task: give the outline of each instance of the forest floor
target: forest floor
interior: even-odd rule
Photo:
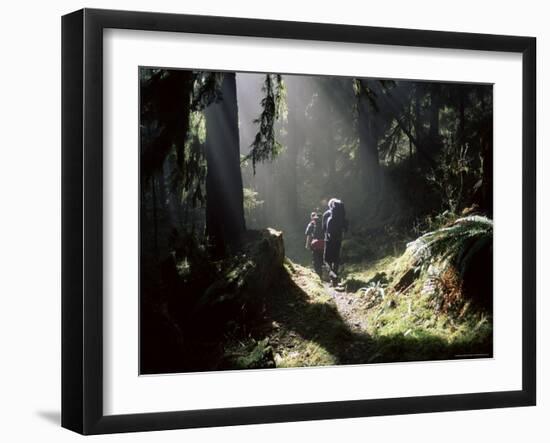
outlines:
[[[283,275],[278,284],[278,288],[268,300],[264,325],[253,344],[246,344],[248,358],[240,362],[258,368],[257,357],[265,364],[266,359],[273,360],[271,367],[295,367],[450,359],[477,357],[490,357],[492,353],[492,321],[488,315],[471,308],[466,302],[459,313],[445,312],[439,309],[433,295],[427,290],[432,282],[423,277],[399,292],[393,288],[403,274],[404,259],[391,256],[377,261],[349,267],[338,288],[322,281],[310,268],[286,260]],[[380,288],[383,281],[385,290]]]
[[[164,338],[151,341],[147,354],[157,366],[150,366],[147,373],[216,370],[325,366],[431,360],[441,360],[492,356],[493,341],[492,314],[490,310],[481,309],[462,293],[462,283],[451,269],[435,262],[425,267],[419,265],[412,251],[391,248],[368,260],[346,260],[341,270],[341,282],[336,288],[320,278],[309,265],[295,263],[286,256],[282,233],[274,230],[250,232],[250,240],[242,255],[209,265],[202,279],[185,281],[187,269],[181,266],[173,284],[169,285],[165,293],[196,293],[202,295],[185,306],[186,297],[165,297],[164,305],[144,311],[153,313],[147,323],[156,333],[144,335]],[[188,313],[186,317],[166,316],[165,313]],[[162,361],[161,356],[175,356],[172,360]],[[183,337],[181,344],[170,337]],[[477,289],[478,293],[492,293]]]
[[[333,299],[340,315],[351,330],[356,331],[361,331],[366,332],[367,323],[366,320],[365,312],[361,310],[357,303],[360,299],[354,293],[346,292],[344,285],[335,287],[330,284],[325,282],[323,285],[326,291]]]
[[[361,326],[365,323],[365,315],[352,307],[356,300],[354,296],[344,291],[339,293],[327,283],[322,282],[312,270],[306,267],[288,261],[285,265],[286,276],[280,281],[280,290],[275,293],[267,307],[267,316],[271,324],[268,328],[269,344],[273,350],[274,359],[276,367],[317,366],[358,363],[365,359],[369,346],[369,336]]]

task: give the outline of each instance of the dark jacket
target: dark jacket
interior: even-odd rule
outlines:
[[[309,224],[307,226],[305,233],[306,236],[311,235],[313,239],[322,239],[323,237],[323,231],[321,226],[321,222],[318,220],[311,220]]]

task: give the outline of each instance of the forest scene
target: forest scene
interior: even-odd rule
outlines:
[[[140,67],[140,374],[150,374],[486,358],[493,357],[493,86],[485,84],[262,73],[219,72]]]

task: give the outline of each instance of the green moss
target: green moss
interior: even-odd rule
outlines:
[[[449,312],[441,309],[438,294],[424,290],[429,275],[427,269],[418,266],[417,260],[409,250],[398,256],[391,255],[371,262],[346,266],[343,279],[347,292],[339,295],[323,283],[312,269],[285,258],[281,274],[266,297],[265,316],[267,323],[256,336],[258,341],[243,345],[231,360],[231,366],[240,368],[261,367],[299,367],[449,359],[475,354],[492,356],[492,322],[490,316],[472,308],[466,302],[461,310]],[[383,288],[383,294],[374,295],[362,289],[371,287]]]
[[[371,339],[369,346],[369,355],[363,358],[369,362],[384,362],[456,358],[473,353],[488,356],[492,354],[492,321],[488,314],[471,309],[468,303],[463,303],[460,311],[444,312],[438,309],[439,300],[438,294],[422,291],[428,276],[427,268],[419,269],[416,259],[409,250],[398,257],[390,256],[363,266],[359,265],[349,267],[345,282],[347,291],[354,291],[371,286],[375,283],[385,286],[385,298],[374,298],[362,304],[367,334]],[[414,276],[407,279],[403,278],[412,269],[416,269]],[[365,293],[359,290],[358,295]],[[404,282],[402,286],[397,285]]]
[[[355,292],[362,288],[365,288],[372,284],[378,283],[385,286],[391,281],[392,275],[387,273],[387,269],[393,264],[396,259],[392,256],[388,256],[371,262],[350,265],[346,266],[344,273],[343,284],[348,292]]]
[[[247,342],[237,342],[227,350],[224,357],[225,359],[225,366],[232,369],[252,369],[274,367],[273,351],[271,346],[269,344],[269,339],[267,338],[260,341],[250,340]]]
[[[372,352],[377,355],[376,361],[400,361],[457,358],[463,355],[473,353],[490,355],[492,351],[492,324],[488,316],[478,312],[468,313],[461,318],[457,318],[451,314],[434,312],[433,299],[421,293],[417,284],[407,295],[393,295],[394,307],[390,308],[388,302],[380,303],[367,313],[368,333],[373,337]]]
[[[315,272],[310,269],[294,263],[287,259],[285,263],[285,273],[281,279],[279,291],[270,299],[269,310],[276,326],[272,334],[272,340],[277,367],[294,367],[333,365],[340,363],[340,352],[350,340],[351,336],[347,325],[340,316],[334,301]]]
[[[281,368],[298,367],[325,366],[334,365],[338,364],[337,359],[323,347],[314,341],[304,340],[296,340],[296,344],[292,347],[281,350],[281,354],[275,354],[275,360],[276,366]]]

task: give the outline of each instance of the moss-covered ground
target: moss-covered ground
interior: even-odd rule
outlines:
[[[229,351],[241,356],[232,363],[235,368],[284,367],[298,367],[450,359],[492,356],[492,322],[489,313],[474,308],[467,300],[454,300],[453,304],[446,303],[445,292],[453,292],[452,282],[430,282],[430,274],[424,269],[412,277],[407,277],[411,272],[411,257],[406,253],[363,263],[351,265],[344,269],[342,283],[337,289],[322,281],[310,268],[286,260],[276,286],[266,299],[264,321],[247,340],[242,341]]]

